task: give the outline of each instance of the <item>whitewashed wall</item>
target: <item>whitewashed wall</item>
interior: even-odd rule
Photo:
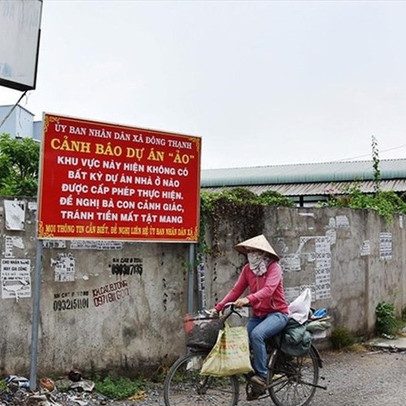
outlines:
[[[184,351],[183,318],[187,310],[187,266],[189,246],[185,244],[154,244],[110,242],[52,241],[46,243],[43,251],[38,359],[38,373],[65,372],[73,368],[121,370],[135,374],[140,371],[155,370],[162,364],[169,363]],[[406,255],[405,230],[402,216],[395,215],[391,225],[375,213],[368,210],[296,208],[268,208],[257,218],[256,230],[265,234],[280,255],[287,297],[291,300],[305,287],[312,288],[315,308],[327,307],[335,325],[345,326],[358,334],[372,333],[375,322],[375,307],[381,299],[394,303],[399,312],[406,303],[405,259]],[[1,287],[0,312],[2,331],[0,338],[0,374],[29,374],[33,283],[36,250],[35,227],[35,202],[24,200],[6,204],[3,198],[0,202],[1,256]],[[212,250],[205,258],[205,298],[209,308],[222,297],[235,281],[246,258],[233,249],[236,243],[253,236],[246,226],[244,218],[224,216],[217,220],[215,231],[210,222],[206,225],[206,242]]]

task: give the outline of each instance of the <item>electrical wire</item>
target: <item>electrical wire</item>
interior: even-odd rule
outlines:
[[[15,109],[19,104],[20,102],[26,94],[27,93],[27,89],[20,97],[16,103],[10,110],[6,116],[4,118],[0,124],[0,129],[6,121]]]
[[[341,159],[336,161],[336,162],[349,161],[362,158],[369,157],[372,155],[370,154],[365,154],[363,155],[362,155],[350,158]],[[398,149],[406,147],[406,144],[395,147],[394,147],[379,151],[379,153],[383,153]]]

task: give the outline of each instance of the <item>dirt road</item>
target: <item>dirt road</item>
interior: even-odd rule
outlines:
[[[406,352],[369,351],[371,352],[321,352],[324,364],[320,374],[324,379],[319,383],[328,386],[327,390],[318,389],[310,406],[381,406],[385,405],[396,406],[404,406],[406,402],[406,387],[405,383],[406,373]],[[164,405],[161,388],[155,388],[155,390],[149,393],[146,400],[130,403],[135,406]],[[270,398],[259,401],[246,402],[244,388],[240,392],[240,399],[239,406],[257,406],[272,405]]]
[[[327,390],[317,390],[310,406],[381,406],[385,405],[396,406],[404,406],[406,402],[406,387],[405,383],[406,373],[406,352],[393,353],[380,351],[352,353],[323,352],[322,356],[324,364],[320,374],[324,379],[319,383],[328,386]],[[244,400],[244,393],[241,394],[240,406],[246,406],[273,405],[269,398],[258,402],[248,402]]]
[[[312,406],[333,405],[358,406],[362,405],[375,406],[389,405],[394,406],[402,406],[406,404],[406,387],[405,383],[406,371],[406,352],[393,353],[378,351],[379,352],[353,353],[334,353],[324,354],[325,364],[322,374],[328,387],[327,391],[317,391]]]

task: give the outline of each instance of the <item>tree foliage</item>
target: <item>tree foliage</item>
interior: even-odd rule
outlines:
[[[39,143],[31,138],[13,139],[7,134],[0,135],[0,195],[13,197],[18,196],[35,197],[37,192],[39,157]]]
[[[361,191],[360,187],[356,183],[352,186],[342,191],[344,195],[340,196],[331,196],[327,203],[322,202],[317,206],[321,207],[325,206],[332,207],[347,207],[355,209],[371,209],[376,211],[385,218],[390,223],[392,220],[393,213],[397,213],[406,214],[406,198],[405,194],[399,196],[393,191],[382,191],[380,186],[381,174],[379,167],[379,162],[380,164],[378,145],[376,138],[373,135],[372,140],[372,156],[374,176],[374,194],[366,194]]]
[[[294,207],[295,205],[293,200],[278,193],[279,192],[269,191],[263,192],[262,194],[258,195],[246,188],[242,187],[237,187],[232,189],[220,192],[201,192],[202,206],[203,211],[207,212],[211,211],[218,202],[225,202],[225,201],[233,203],[238,206],[250,205],[267,206],[275,206]]]
[[[270,191],[257,195],[246,188],[240,187],[213,193],[205,191],[201,191],[201,203],[200,208],[201,212],[200,223],[200,238],[199,250],[203,251],[207,251],[207,247],[204,242],[206,221],[211,227],[213,239],[212,244],[212,254],[218,254],[218,228],[222,220],[226,218],[233,224],[237,224],[241,232],[240,239],[242,240],[261,233],[264,227],[264,208],[267,206],[279,206],[294,207],[295,203],[290,199],[275,192]]]
[[[363,193],[357,185],[356,185],[343,192],[347,194],[340,196],[331,196],[327,202],[322,202],[317,206],[322,207],[347,207],[355,209],[371,209],[376,211],[390,222],[394,213],[406,214],[406,204],[402,198],[393,191],[379,191],[374,194],[375,195]]]

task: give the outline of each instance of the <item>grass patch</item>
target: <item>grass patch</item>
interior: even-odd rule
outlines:
[[[103,378],[97,377],[92,381],[95,383],[95,387],[96,391],[105,396],[111,399],[122,400],[138,394],[144,390],[146,383],[144,379],[138,378],[134,379],[130,379],[126,377],[119,377],[107,376]]]
[[[369,351],[367,347],[364,344],[360,343],[355,343],[345,348],[347,351],[356,353],[360,353]]]
[[[346,328],[344,327],[337,327],[332,330],[332,332],[330,338],[333,348],[338,350],[351,348],[356,342],[354,335]]]

